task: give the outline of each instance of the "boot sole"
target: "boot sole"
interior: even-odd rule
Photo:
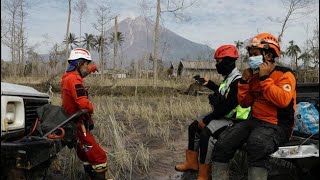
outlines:
[[[179,172],[198,172],[198,170],[191,169],[185,170],[180,170],[175,167],[175,170]]]

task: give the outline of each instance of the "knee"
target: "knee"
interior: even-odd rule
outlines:
[[[209,128],[206,127],[202,129],[200,135],[200,139],[209,139],[212,134]]]
[[[196,121],[192,122],[189,126],[188,130],[190,131],[188,132],[196,132],[198,128],[198,121]]]
[[[257,153],[261,155],[261,156],[265,156],[270,154],[274,152],[275,148],[275,144],[272,137],[266,137],[256,136],[254,137],[250,137],[247,142],[247,149],[249,154],[257,154]]]

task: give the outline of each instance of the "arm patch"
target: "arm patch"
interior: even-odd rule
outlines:
[[[85,88],[84,88],[82,84],[76,84],[75,86],[77,97],[87,96],[87,92]]]

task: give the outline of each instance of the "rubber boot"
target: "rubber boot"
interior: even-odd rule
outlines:
[[[83,165],[85,173],[89,175],[87,176],[91,177],[89,178],[93,177],[94,174],[93,169],[91,165],[92,164],[85,164]]]
[[[197,180],[211,180],[211,165],[209,164],[199,164],[199,170]]]
[[[197,151],[187,150],[186,151],[186,160],[184,164],[180,164],[175,166],[175,170],[180,171],[186,171],[190,170],[197,171],[198,169],[198,153]]]
[[[267,180],[268,174],[268,173],[267,169],[260,167],[249,167],[248,170],[248,180]]]
[[[91,180],[106,180],[107,179],[106,175],[106,171],[100,172],[96,172],[94,171],[92,176],[90,176]]]
[[[229,180],[229,171],[228,173],[229,168],[229,164],[227,163],[213,162],[213,163],[212,180]]]
[[[93,170],[93,172],[92,176],[90,176],[91,179],[89,180],[113,180],[113,178],[109,171],[108,170],[107,168],[106,170],[102,171],[98,171],[98,172]]]

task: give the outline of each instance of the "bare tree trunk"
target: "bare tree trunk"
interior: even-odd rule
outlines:
[[[104,59],[104,55],[103,57],[104,51],[103,52],[104,47],[103,49],[104,39],[104,33],[102,30],[101,39],[100,52],[100,54],[101,68],[103,72],[105,68]]]
[[[71,0],[68,0],[69,7],[68,16],[67,28],[66,35],[66,53],[65,51],[66,55],[66,60],[64,61],[65,63],[65,70],[67,70],[68,65],[67,61],[69,54],[69,47],[68,49],[69,41],[69,29],[70,25],[71,11]]]
[[[101,33],[101,37],[96,39],[102,42],[99,42],[99,60],[100,68],[102,71],[102,73],[106,66],[104,64],[104,49],[105,43],[104,36],[104,32],[106,24],[112,19],[110,17],[109,19],[110,11],[110,7],[106,6],[103,4],[102,4],[98,6],[98,8],[94,11],[96,11],[97,21],[97,23],[94,23],[93,26],[95,29]]]
[[[23,75],[24,74],[23,70],[24,72],[24,50],[25,46],[24,41],[24,32],[23,27],[24,23],[25,13],[23,7],[24,7],[23,2],[22,0],[21,1],[20,10],[21,15],[20,32],[20,38],[21,38],[20,42],[21,42],[19,46],[20,46],[20,48],[19,52],[21,52],[20,54],[20,58],[21,64],[19,65],[20,71],[19,70],[20,75]]]
[[[15,78],[16,76],[16,58],[15,54],[16,56],[15,52],[16,48],[15,50],[16,39],[15,36],[16,38],[15,31],[15,11],[12,15],[12,27],[11,36],[12,40],[11,44],[12,42],[11,46],[12,60],[13,65],[12,68],[13,74]]]
[[[86,1],[88,0],[77,0],[76,4],[75,2],[74,10],[75,14],[78,18],[79,19],[79,23],[80,27],[79,28],[80,32],[79,37],[80,40],[79,40],[81,43],[82,27],[82,21],[84,17],[87,12],[87,6]],[[88,47],[87,50],[89,50]]]
[[[20,73],[21,57],[21,50],[20,52],[21,48],[21,39],[22,33],[21,35],[21,31],[20,27],[21,29],[21,23],[19,28],[18,26],[17,42],[16,46],[17,50],[17,58],[18,60],[16,69],[18,77],[19,75],[20,77]]]
[[[161,8],[160,7],[160,0],[157,0],[157,12],[156,21],[154,37],[154,50],[153,67],[153,87],[155,88],[157,84],[157,71],[158,55],[158,48],[159,32],[159,24]]]
[[[288,11],[284,19],[278,18],[274,19],[270,17],[268,18],[272,21],[283,24],[282,25],[281,27],[281,31],[278,37],[278,41],[280,42],[282,41],[282,37],[284,33],[284,32],[287,28],[287,25],[288,21],[293,20],[298,18],[297,15],[298,14],[302,15],[306,15],[312,12],[313,12],[313,7],[312,7],[315,1],[311,0],[282,0],[282,2],[285,8],[289,10]],[[296,16],[294,17],[291,16]]]
[[[115,70],[117,68],[117,64],[116,64],[118,60],[118,30],[117,15],[115,18],[115,22],[114,37],[114,65],[113,69]]]
[[[79,42],[81,42],[81,32],[82,22],[82,18],[80,18],[80,24],[79,22],[80,26],[80,29]],[[88,48],[87,50],[89,50]]]

